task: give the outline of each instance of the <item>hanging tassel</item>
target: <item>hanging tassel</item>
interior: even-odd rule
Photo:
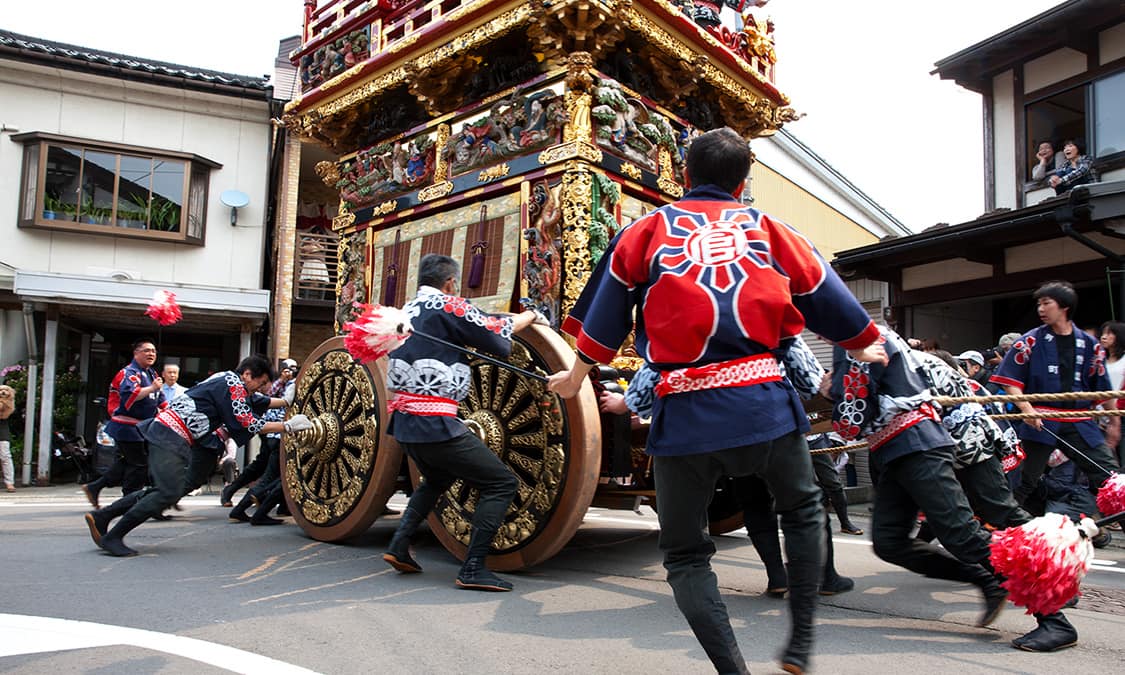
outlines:
[[[480,218],[477,230],[477,241],[471,246],[472,254],[469,273],[466,280],[467,287],[475,289],[480,287],[483,282],[485,257],[484,252],[487,248],[488,244],[484,239],[484,230],[487,217],[487,205],[481,205]]]
[[[397,287],[398,267],[397,263],[401,234],[401,228],[395,232],[395,240],[392,250],[392,260],[387,270],[387,275],[384,281],[384,293],[383,304],[387,306],[394,306],[397,293]]]

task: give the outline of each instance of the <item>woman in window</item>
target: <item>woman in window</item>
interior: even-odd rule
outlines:
[[[1079,185],[1097,182],[1098,177],[1093,168],[1093,158],[1082,153],[1082,141],[1078,139],[1066,140],[1063,146],[1063,153],[1066,163],[1060,168],[1055,170],[1053,175],[1048,178],[1049,185],[1055,189],[1057,195],[1062,194],[1074,187]]]

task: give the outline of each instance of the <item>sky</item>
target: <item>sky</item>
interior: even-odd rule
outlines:
[[[777,55],[777,85],[805,117],[785,127],[911,230],[919,231],[938,222],[955,224],[977,218],[984,210],[981,96],[931,74],[934,63],[1062,2],[1058,0],[947,0],[938,3],[907,0],[772,0],[757,12],[774,18]],[[0,16],[0,28],[36,37],[184,65],[254,76],[271,74],[280,39],[300,33],[303,14],[303,0],[194,0],[187,2],[140,0],[47,0],[43,2],[8,2]]]

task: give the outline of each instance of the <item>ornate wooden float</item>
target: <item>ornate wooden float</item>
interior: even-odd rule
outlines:
[[[363,301],[400,306],[414,294],[418,259],[429,252],[449,255],[463,262],[463,295],[487,311],[506,312],[534,306],[558,328],[619,225],[682,195],[685,149],[697,131],[728,125],[748,138],[773,133],[795,115],[773,83],[772,24],[704,3],[678,5],[662,0],[438,0],[418,2],[339,0],[320,7],[308,0],[304,41],[292,54],[303,90],[282,118],[291,132],[330,149],[339,158],[316,165],[320,179],[340,193],[339,212],[332,224],[339,236],[336,319],[339,328]],[[644,480],[643,438],[598,411],[593,381],[574,400],[560,401],[542,383],[481,361],[473,363],[473,390],[460,414],[521,479],[517,498],[493,544],[490,566],[503,570],[529,566],[548,559],[569,541],[590,504],[633,509],[652,494]],[[401,450],[385,432],[386,394],[382,362],[362,366],[350,360],[338,337],[318,347],[300,372],[295,410],[314,418],[315,430],[285,438],[284,455],[285,492],[300,525],[314,538],[335,542],[361,533],[379,516],[400,480]],[[574,357],[569,343],[552,329],[538,328],[518,336],[511,362],[545,374],[567,367]],[[445,496],[428,521],[440,542],[455,555],[464,555],[474,492],[458,483]],[[616,364],[626,374],[641,363],[626,351]]]

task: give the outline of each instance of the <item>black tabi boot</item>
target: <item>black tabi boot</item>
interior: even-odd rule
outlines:
[[[813,624],[819,583],[823,570],[822,565],[812,565],[807,563],[797,564],[791,563],[787,565],[789,582],[789,603],[791,619],[791,628],[788,646],[780,658],[781,666],[785,672],[798,674],[804,673],[808,666],[813,640]]]
[[[1078,638],[1077,631],[1060,611],[1049,615],[1035,614],[1039,626],[1027,634],[1013,640],[1011,644],[1018,649],[1035,652],[1050,652],[1076,646]]]
[[[1006,578],[991,571],[991,567],[986,560],[981,566],[981,575],[971,582],[980,587],[984,596],[985,607],[983,612],[976,626],[983,627],[988,626],[996,620],[1007,604],[1008,591],[1000,585]]]
[[[766,594],[771,597],[782,598],[788,590],[788,577],[782,557],[780,542],[776,533],[760,532],[749,533],[753,546],[766,568],[767,574],[767,585]]]
[[[85,514],[84,518],[95,544],[102,546],[101,540],[105,535],[111,522],[116,518],[125,514],[146,494],[148,490],[139,490],[124,496],[104,508]]]
[[[853,579],[839,575],[834,566],[834,549],[830,521],[826,521],[826,535],[825,559],[822,578],[819,590],[819,594],[823,596],[829,596],[853,590],[855,583]]]
[[[456,585],[462,589],[498,592],[512,591],[513,587],[511,583],[498,577],[486,567],[485,559],[493,538],[496,533],[495,529],[485,530],[474,528],[471,534],[466,559],[457,576]]]
[[[851,522],[847,509],[848,506],[844,491],[840,490],[838,498],[830,500],[835,511],[840,524],[841,533],[857,536],[864,535],[863,530],[857,527]]]
[[[89,483],[81,485],[81,489],[88,501],[95,510],[99,508],[99,494],[104,484],[104,478],[99,478]]]
[[[94,542],[100,549],[102,546],[102,539],[107,532],[110,521],[101,511],[93,511],[85,514],[84,518]]]
[[[486,568],[484,555],[476,557],[467,558],[460,570],[456,579],[456,585],[462,589],[498,592],[512,591],[513,587],[511,583],[500,578]]]
[[[103,550],[114,557],[126,557],[138,555],[137,551],[125,545],[123,541],[124,536],[146,520],[131,513],[125,513],[109,531],[101,537],[100,545]]]
[[[280,503],[283,495],[279,485],[268,494],[258,506],[250,520],[251,525],[260,526],[276,525],[285,524],[284,520],[271,517],[269,514],[273,507]]]
[[[246,512],[254,503],[252,495],[247,493],[238,504],[229,512],[228,516],[231,521],[244,523],[252,521]]]
[[[412,556],[410,550],[410,542],[419,525],[424,519],[420,513],[408,507],[403,512],[398,526],[383,557],[384,561],[401,573],[422,573],[422,568]]]

